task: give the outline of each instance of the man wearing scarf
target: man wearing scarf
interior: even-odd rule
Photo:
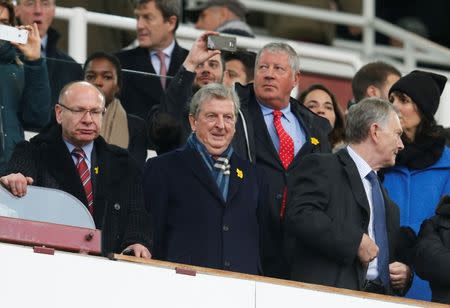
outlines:
[[[192,133],[184,147],[147,161],[144,173],[145,208],[152,214],[153,238],[153,257],[156,259],[252,274],[260,274],[260,230],[267,212],[263,198],[263,178],[254,166],[238,157],[230,144],[235,132],[235,125],[239,107],[239,99],[234,91],[220,84],[210,84],[200,89],[193,97],[190,106],[189,117]]]

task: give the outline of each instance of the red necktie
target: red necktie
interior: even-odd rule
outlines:
[[[279,110],[273,110],[273,121],[277,134],[279,138],[279,156],[282,163],[284,169],[287,169],[294,157],[294,145],[293,140],[291,137],[284,129],[281,122],[282,112]],[[284,187],[282,203],[280,210],[280,218],[284,217],[287,195],[287,187]]]
[[[93,199],[92,183],[91,178],[90,171],[85,160],[85,155],[84,151],[80,148],[75,148],[71,153],[77,158],[77,162],[76,166],[85,192],[88,203],[88,209],[92,216],[94,210],[93,203],[94,197]]]
[[[165,59],[165,54],[161,51],[159,50],[157,53],[160,63],[160,79],[162,88],[165,89],[166,84],[166,80],[167,70]]]

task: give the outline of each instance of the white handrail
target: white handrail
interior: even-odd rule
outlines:
[[[100,13],[90,12],[82,8],[70,8],[56,7],[56,14],[57,18],[65,19],[69,21],[69,54],[78,62],[83,63],[86,57],[86,49],[85,45],[87,36],[86,31],[86,24],[92,24],[113,27],[119,29],[134,30],[136,26],[136,20],[132,18],[104,14]],[[346,65],[350,68],[336,73],[336,76],[345,77],[351,77],[362,64],[360,57],[356,52],[340,51],[331,47],[279,39],[277,40],[288,42],[296,51],[300,53],[302,58],[306,57],[312,59],[317,59],[330,61]],[[274,38],[259,36],[255,38],[238,37],[237,44],[239,47],[257,50],[267,43],[272,42]],[[185,40],[193,42],[203,31],[187,26],[181,24],[177,30],[176,36],[180,40]],[[84,26],[78,24],[83,22]],[[77,29],[72,32],[71,29]]]
[[[416,52],[417,48],[423,48],[444,56],[446,59],[439,63],[446,64],[450,63],[450,50],[433,42],[378,18],[375,15],[375,0],[363,0],[362,5],[362,16],[354,14],[330,11],[325,9],[313,8],[301,5],[280,3],[275,1],[259,0],[240,0],[251,10],[275,14],[300,17],[305,18],[339,24],[358,26],[363,27],[363,55],[369,58],[373,56],[376,49],[375,44],[375,31],[394,37],[403,42],[405,47],[403,56],[405,67],[410,70],[417,66],[417,60],[427,60],[419,57]]]
[[[359,15],[332,11],[298,5],[281,3],[273,1],[259,0],[242,0],[249,10],[307,18],[334,23],[363,27],[363,42],[362,53],[367,58],[371,58],[377,51],[384,50],[375,45],[375,30],[398,39],[404,43],[402,58],[406,70],[410,70],[416,67],[418,60],[427,61],[428,57],[416,49],[424,49],[441,56],[431,62],[436,63],[448,63],[450,58],[450,50],[422,37],[393,25],[387,22],[375,17],[375,0],[363,0],[363,16]],[[83,61],[86,57],[86,23],[131,30],[135,29],[135,20],[132,18],[89,12],[82,8],[73,9],[57,7],[56,14],[57,18],[69,19],[69,53],[78,61]],[[177,35],[181,38],[191,39],[189,27],[180,25]],[[258,40],[242,39],[240,47],[252,48],[263,45],[258,44]],[[326,52],[318,52],[322,54]]]

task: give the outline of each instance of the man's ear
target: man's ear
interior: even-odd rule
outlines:
[[[366,90],[366,96],[369,97],[381,97],[381,90],[375,86],[370,84]]]
[[[54,108],[56,120],[58,124],[61,124],[62,120],[62,114],[61,116],[62,111],[62,107],[58,104],[56,104]]]
[[[369,135],[372,141],[376,143],[377,143],[380,141],[381,135],[380,137],[380,132],[381,128],[378,123],[372,123],[369,130]]]
[[[194,116],[195,115],[189,114],[189,121],[191,128],[191,129],[194,133],[196,130],[196,120]]]
[[[174,16],[170,16],[167,20],[167,21],[169,24],[170,28],[170,32],[174,32],[175,30],[176,25],[177,21],[177,17],[173,15]]]

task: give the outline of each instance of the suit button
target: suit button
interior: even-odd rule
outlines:
[[[224,264],[225,267],[230,267],[231,265],[232,264],[228,261],[225,261]]]
[[[278,200],[282,199],[282,194],[278,194],[274,197]]]
[[[115,203],[114,205],[114,209],[118,211],[119,211],[121,207],[119,203]]]
[[[226,225],[223,226],[223,231],[226,231],[224,232],[229,231],[229,227]]]

